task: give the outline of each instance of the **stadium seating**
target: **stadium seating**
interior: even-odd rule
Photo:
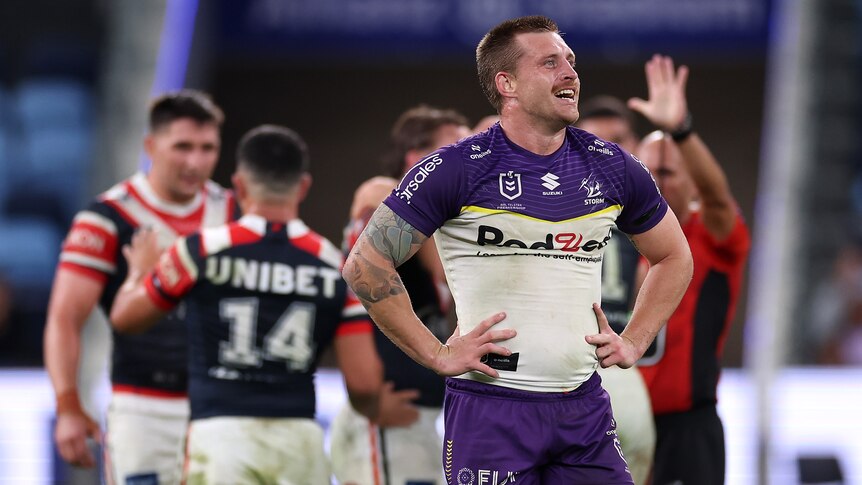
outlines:
[[[19,79],[14,89],[0,89],[0,229],[0,272],[16,289],[28,289],[44,294],[50,286],[63,235],[74,214],[84,203],[84,191],[93,150],[94,104],[92,89],[83,82],[69,77],[41,75]]]
[[[16,218],[8,219],[0,219],[0,272],[17,288],[28,288],[32,289],[45,288],[52,280],[54,271],[62,241],[62,233],[54,224],[34,218],[20,219]]]
[[[7,143],[6,158],[2,168],[6,187],[0,190],[0,195],[4,200],[2,206],[7,215],[40,217],[52,220],[64,230],[74,213],[83,204],[83,192],[92,155],[94,120],[93,95],[84,83],[70,78],[41,76],[21,80],[15,93],[10,113],[14,121],[5,125],[19,129],[14,137],[7,137],[13,143]]]
[[[18,87],[16,109],[22,128],[25,132],[38,131],[48,128],[55,127],[65,128],[79,126],[91,126],[93,119],[93,103],[89,88],[81,82],[71,79],[44,77],[24,79]]]

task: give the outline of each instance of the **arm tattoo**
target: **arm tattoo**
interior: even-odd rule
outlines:
[[[401,294],[406,291],[397,272],[388,270],[375,265],[362,255],[361,250],[356,250],[354,256],[361,264],[352,265],[353,271],[350,280],[355,282],[353,288],[354,292],[366,308],[373,304],[392,296]]]
[[[385,205],[381,206],[372,217],[366,228],[366,232],[373,247],[383,255],[392,259],[396,267],[406,261],[424,241],[426,237]]]

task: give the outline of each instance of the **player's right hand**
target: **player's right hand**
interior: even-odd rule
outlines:
[[[87,444],[88,437],[101,443],[101,433],[98,424],[84,412],[67,411],[58,413],[55,430],[55,441],[62,458],[71,465],[79,467],[91,468],[95,466],[96,462],[95,458]]]
[[[414,389],[407,389],[395,391],[393,382],[385,382],[381,390],[379,401],[379,411],[377,419],[377,424],[381,427],[403,427],[410,426],[418,420],[419,414],[417,407],[412,402],[419,397],[419,391]]]
[[[145,274],[155,266],[162,252],[158,245],[158,233],[154,229],[147,227],[142,227],[135,232],[129,245],[123,246],[122,252],[125,257],[130,273]]]
[[[460,326],[456,328],[454,333],[440,349],[433,369],[439,374],[445,376],[453,376],[462,374],[469,371],[478,371],[494,378],[499,377],[499,373],[481,361],[482,357],[490,353],[506,356],[512,355],[510,350],[496,343],[513,338],[517,334],[514,329],[489,330],[492,326],[504,320],[506,316],[505,312],[500,312],[482,321],[470,332],[462,336],[460,332]]]

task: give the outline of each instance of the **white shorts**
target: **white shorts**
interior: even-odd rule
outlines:
[[[190,485],[201,484],[214,485],[275,484],[284,485],[318,485],[330,483],[330,471],[324,451],[324,432],[318,423],[312,419],[298,418],[213,417],[192,421],[189,432],[186,482]]]
[[[442,465],[442,440],[436,428],[437,419],[441,412],[440,408],[419,407],[419,420],[409,427],[380,429],[346,403],[333,421],[331,429],[331,456],[334,473],[340,484],[371,485],[405,485],[409,483],[419,485],[441,485],[445,483]]]
[[[178,485],[181,481],[186,430],[188,426],[189,406],[187,399],[157,397],[121,392],[113,392],[107,416],[107,429],[106,440],[107,448],[106,473],[114,485]]]
[[[646,483],[652,467],[655,448],[656,434],[649,394],[640,372],[634,367],[626,369],[614,366],[607,368],[599,368],[598,371],[602,380],[602,385],[610,396],[613,414],[617,424],[617,430],[623,452],[635,485],[641,485]]]

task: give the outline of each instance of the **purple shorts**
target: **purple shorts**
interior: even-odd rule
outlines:
[[[492,485],[569,484],[598,485],[633,484],[632,479],[622,454],[608,395],[601,386],[601,378],[595,373],[575,391],[564,393],[542,393],[518,390],[457,378],[447,378],[445,402],[445,429],[443,459],[444,471],[448,485]]]

